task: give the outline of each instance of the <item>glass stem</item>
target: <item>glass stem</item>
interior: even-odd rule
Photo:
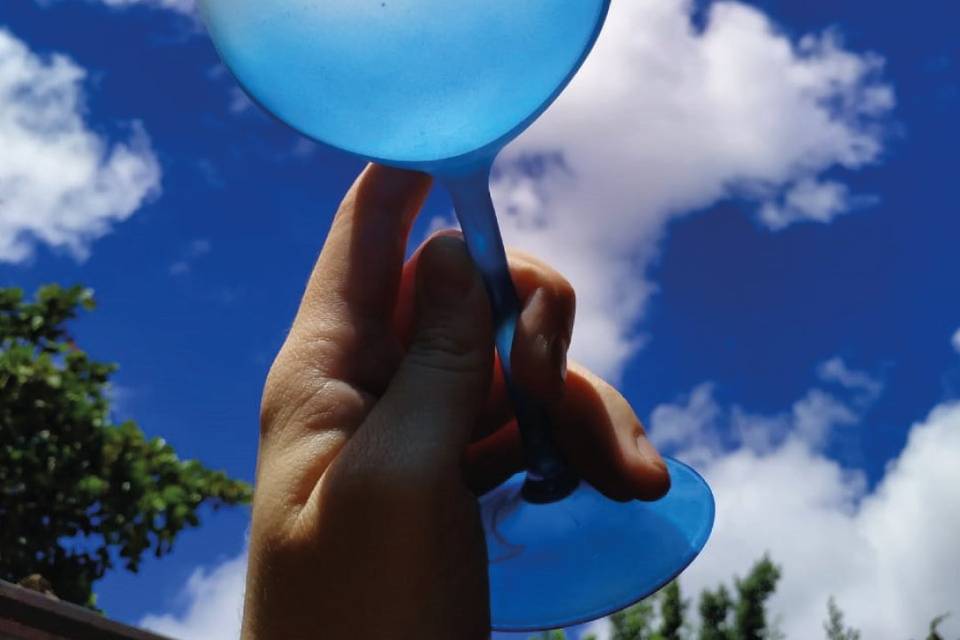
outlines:
[[[450,192],[469,252],[482,275],[490,300],[495,332],[495,340],[506,384],[523,443],[527,475],[522,494],[530,502],[547,503],[559,500],[570,494],[579,483],[579,479],[562,457],[555,443],[547,415],[541,404],[518,388],[512,378],[511,353],[521,305],[509,271],[508,262],[489,189],[490,163],[485,163],[474,169],[453,175],[438,176]]]

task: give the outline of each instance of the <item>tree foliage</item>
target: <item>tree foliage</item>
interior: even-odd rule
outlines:
[[[737,640],[765,640],[771,629],[767,618],[766,603],[775,590],[781,574],[780,569],[770,560],[768,556],[764,556],[753,568],[746,578],[734,580],[738,596],[735,612],[735,627]]]
[[[689,602],[683,599],[679,583],[675,579],[661,592],[660,609],[661,613],[658,637],[663,640],[680,640],[685,621],[685,614],[689,606]]]
[[[929,632],[926,640],[945,640],[939,631],[939,627],[948,616],[949,618],[949,614],[942,614],[932,620],[929,627]]]
[[[721,585],[714,591],[706,590],[700,595],[699,610],[701,618],[701,623],[698,640],[734,640],[734,632],[729,621],[734,604],[729,592],[725,586]]]
[[[48,578],[60,599],[93,606],[93,584],[119,561],[128,570],[137,571],[144,553],[150,551],[159,557],[169,552],[179,531],[199,524],[198,511],[202,504],[217,507],[249,502],[251,487],[193,461],[180,460],[172,447],[159,438],[148,439],[132,420],[116,424],[111,420],[108,383],[117,366],[93,360],[71,340],[65,325],[81,311],[95,308],[91,290],[82,288],[42,287],[29,302],[20,289],[0,288],[0,578],[15,582],[34,573]]]
[[[690,602],[683,599],[679,581],[674,581],[651,598],[610,616],[611,640],[743,640],[784,638],[768,618],[767,604],[770,597],[775,591],[781,575],[781,569],[765,556],[752,567],[746,578],[734,580],[736,601],[727,586],[721,584],[714,590],[707,589],[701,593],[697,606],[699,614],[699,626],[691,625],[686,615]],[[843,613],[832,597],[827,601],[828,617],[824,625],[827,640],[860,640],[860,631],[845,626]],[[936,617],[930,624],[928,640],[944,640],[938,629],[948,614]],[[553,631],[538,637],[551,640],[562,640],[567,637],[563,632]],[[581,640],[597,640],[596,636],[588,635]]]
[[[839,608],[834,598],[830,597],[828,601],[828,619],[824,624],[827,640],[860,640],[860,632],[853,628],[845,627],[844,616],[843,612]]]
[[[652,604],[646,600],[628,608],[610,615],[612,630],[611,640],[648,640],[651,634],[654,610]]]

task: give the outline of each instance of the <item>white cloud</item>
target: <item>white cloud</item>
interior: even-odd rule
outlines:
[[[861,405],[870,403],[879,397],[883,390],[884,384],[881,380],[868,373],[851,369],[841,357],[835,357],[819,365],[818,374],[823,382],[836,384],[844,388],[857,393],[856,403]]]
[[[847,614],[848,623],[861,628],[865,637],[917,637],[935,615],[950,611],[960,614],[960,583],[956,579],[956,567],[960,566],[960,547],[956,543],[956,532],[960,530],[960,500],[955,492],[960,482],[960,403],[943,404],[911,429],[906,447],[875,488],[869,491],[862,473],[844,467],[820,453],[821,439],[806,440],[804,422],[819,412],[813,422],[848,422],[853,412],[837,409],[843,404],[819,390],[796,402],[792,410],[776,417],[750,417],[736,408],[726,411],[710,398],[699,397],[693,411],[689,401],[659,409],[654,416],[708,416],[708,420],[689,432],[716,430],[719,415],[741,420],[761,432],[774,424],[785,431],[780,443],[758,449],[748,439],[732,449],[718,449],[705,458],[695,439],[694,453],[718,500],[715,532],[706,550],[681,579],[689,596],[741,574],[765,551],[784,568],[784,576],[770,606],[789,638],[821,637],[828,596],[834,595]],[[954,616],[942,626],[948,637],[960,633],[960,624]],[[661,425],[654,419],[652,429],[671,428],[671,421]]]
[[[658,449],[665,450],[683,448],[689,460],[695,459],[700,460],[712,458],[712,452],[720,448],[722,444],[717,422],[721,417],[721,411],[714,399],[714,384],[701,384],[677,404],[661,405],[656,408],[651,415],[650,421],[651,427],[650,438]]]
[[[798,439],[810,448],[819,450],[828,445],[836,429],[857,424],[860,419],[859,412],[879,397],[883,385],[865,372],[852,369],[838,356],[821,364],[817,371],[820,381],[837,384],[851,397],[844,401],[821,389],[811,388],[787,410],[773,415],[759,415],[735,405],[728,411],[722,411],[714,396],[716,386],[711,383],[701,384],[675,403],[660,405],[651,413],[651,440],[659,449],[682,450],[686,459],[695,462],[710,462],[718,451],[734,447],[744,447],[759,453],[768,453],[783,445],[788,438]]]
[[[181,614],[147,615],[139,622],[139,626],[180,640],[235,640],[240,637],[244,585],[247,563],[245,550],[240,556],[225,562],[210,570],[198,569],[191,576],[182,593],[182,599],[186,606]]]
[[[769,452],[781,446],[789,438],[794,438],[813,448],[823,448],[829,443],[837,428],[855,425],[860,418],[848,404],[839,400],[834,396],[819,389],[811,389],[802,397],[793,403],[789,410],[776,415],[757,415],[738,407],[731,409],[729,439],[756,452]],[[687,458],[696,452],[698,460],[705,460],[703,450],[684,452]]]
[[[112,145],[90,128],[83,118],[85,108],[82,87],[85,71],[63,55],[41,58],[6,30],[0,29],[0,147],[3,151],[0,155],[0,262],[21,262],[30,258],[39,243],[67,251],[80,259],[86,256],[93,241],[109,232],[114,224],[129,218],[147,199],[159,193],[161,171],[146,134],[138,124],[133,125],[129,141]]]
[[[800,439],[812,447],[820,447],[825,445],[835,427],[840,426],[857,424],[858,416],[848,407],[829,394],[819,390],[813,389],[806,396],[795,403],[792,410],[793,424],[792,432]]]
[[[502,155],[493,187],[507,241],[544,257],[567,275],[577,288],[581,304],[572,355],[600,373],[615,379],[632,353],[644,343],[635,330],[655,286],[640,275],[657,255],[657,244],[671,219],[735,195],[756,201],[759,223],[776,230],[799,221],[827,222],[864,202],[840,183],[821,177],[829,168],[856,169],[878,160],[883,148],[880,122],[894,104],[893,91],[879,80],[883,61],[875,55],[846,52],[834,31],[790,41],[758,10],[740,2],[713,3],[702,32],[692,24],[693,3],[688,0],[649,0],[613,3],[607,26],[585,67],[556,104]]]
[[[960,330],[959,328],[953,336],[951,341],[953,348],[960,354]]]
[[[783,229],[795,223],[807,221],[812,222],[828,223],[838,216],[849,212],[857,208],[875,203],[876,199],[869,196],[852,196],[848,187],[844,184],[834,181],[821,181],[808,177],[788,188],[781,198],[764,203],[759,212],[760,219],[769,228],[775,231]]]

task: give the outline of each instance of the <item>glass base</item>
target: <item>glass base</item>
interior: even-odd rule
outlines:
[[[705,545],[714,523],[715,503],[708,485],[691,467],[667,457],[672,483],[669,493],[659,501],[619,503],[607,498],[585,482],[565,499],[549,504],[536,504],[526,501],[521,494],[525,474],[518,474],[480,499],[488,550],[492,625],[497,631],[531,631],[562,628],[593,620],[624,608],[656,592],[689,565]]]

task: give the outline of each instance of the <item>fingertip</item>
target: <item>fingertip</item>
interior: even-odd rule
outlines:
[[[662,457],[647,437],[643,425],[625,398],[607,383],[579,366],[573,366],[567,382],[566,395],[561,407],[555,414],[559,438],[565,452],[586,480],[611,499],[623,502],[632,500],[653,501],[663,497],[669,491],[671,482],[668,468]]]
[[[425,174],[369,164],[356,179],[341,203],[308,282],[288,338],[288,343],[297,343],[309,354],[312,370],[322,376],[345,380],[366,389],[382,390],[387,384],[398,357],[392,322],[403,272],[406,246],[411,226],[429,191],[431,178]]]
[[[432,177],[428,174],[421,172],[391,167],[370,162],[364,170],[358,182],[358,200],[362,197],[372,204],[381,204],[385,202],[392,204],[402,202],[407,199],[414,199],[413,196],[424,195],[432,184]]]
[[[618,393],[617,398],[621,402],[613,402],[620,409],[611,413],[616,416],[615,458],[616,480],[613,484],[632,499],[644,501],[656,501],[667,494],[671,485],[669,470],[664,459],[649,439],[642,424],[622,397]]]
[[[669,492],[671,481],[669,470],[664,459],[649,439],[640,425],[640,432],[636,439],[636,462],[634,466],[634,472],[637,482],[637,499],[648,501],[660,499]]]
[[[603,485],[601,490],[612,499],[623,502],[634,500],[649,502],[659,500],[669,492],[671,481],[669,470],[665,462],[643,435],[638,440],[638,447],[634,448],[628,443],[621,441],[616,444],[617,451],[611,452],[613,460],[607,460],[611,464],[610,471],[603,476]],[[639,448],[639,441],[644,441],[644,448],[648,447],[652,454]]]

